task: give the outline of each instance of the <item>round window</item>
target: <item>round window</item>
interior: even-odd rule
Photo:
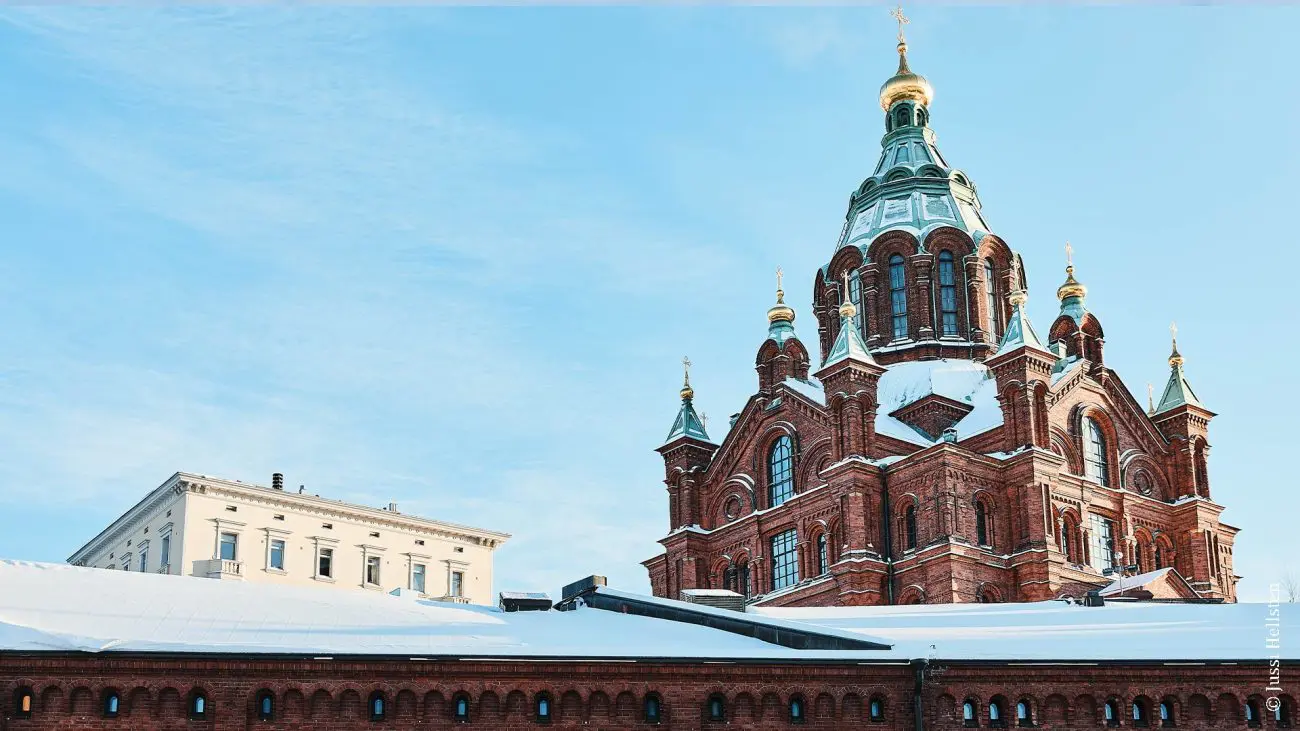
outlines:
[[[733,496],[726,501],[724,508],[724,513],[727,519],[734,519],[740,515],[741,505],[740,501],[737,497]]]
[[[1145,495],[1151,495],[1153,488],[1153,483],[1151,477],[1144,472],[1140,472],[1135,475],[1133,482],[1135,487],[1140,494]]]

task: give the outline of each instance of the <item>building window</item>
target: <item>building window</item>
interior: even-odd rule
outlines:
[[[769,452],[769,508],[781,505],[794,494],[793,459],[793,442],[789,435],[782,435],[773,444]]]
[[[148,569],[148,550],[141,548],[140,554],[139,571],[145,573]]]
[[[274,695],[268,690],[263,690],[258,696],[257,706],[259,720],[274,720]]]
[[[849,300],[856,308],[854,316],[852,320],[854,326],[860,334],[866,335],[863,326],[863,322],[864,310],[862,306],[862,298],[860,274],[854,270],[849,279]]]
[[[1139,700],[1135,700],[1131,706],[1131,713],[1134,727],[1145,727],[1149,725],[1149,721],[1144,704]]]
[[[729,568],[724,576],[724,581],[725,587],[744,596],[747,601],[750,595],[750,572],[747,560],[740,563],[733,565]]]
[[[386,711],[385,697],[381,691],[376,691],[371,694],[369,701],[369,717],[372,722],[380,721],[384,720]]]
[[[905,550],[912,550],[916,548],[918,543],[918,537],[915,505],[910,505],[906,507],[904,519],[905,543]]]
[[[469,718],[468,706],[469,700],[467,696],[463,694],[459,694],[454,698],[453,705],[453,719],[457,721],[468,722]]]
[[[1000,339],[1000,323],[998,302],[996,292],[996,283],[994,267],[991,260],[985,260],[984,264],[985,280],[985,292],[987,312],[987,329],[995,342]]]
[[[195,691],[191,696],[189,706],[189,716],[191,720],[203,720],[208,717],[209,707],[206,697],[201,691]]]
[[[898,340],[907,338],[908,334],[906,284],[903,257],[895,253],[889,260],[889,276],[893,339]]]
[[[160,565],[165,566],[169,565],[170,543],[170,534],[162,536],[161,540],[160,553]]]
[[[333,548],[320,548],[318,552],[318,565],[317,576],[321,578],[332,578],[332,568]]]
[[[771,539],[772,573],[772,590],[778,590],[799,583],[797,548],[797,534],[795,529],[791,529],[778,534]]]
[[[284,571],[285,547],[285,541],[281,539],[271,539],[269,547],[269,557],[268,562],[269,568]]]
[[[976,717],[975,706],[974,702],[969,699],[963,702],[962,710],[963,726],[968,727],[974,727],[978,725],[978,721]]]
[[[978,545],[985,546],[990,546],[988,526],[988,517],[986,508],[983,501],[977,501],[975,505],[976,529]]]
[[[1114,564],[1113,549],[1113,522],[1095,514],[1090,514],[1090,554],[1092,567],[1099,571],[1112,568]]]
[[[1262,723],[1258,707],[1257,702],[1249,699],[1245,705],[1245,718],[1248,727],[1260,727]]]
[[[1275,722],[1278,727],[1291,727],[1291,708],[1286,698],[1278,698],[1278,703],[1273,712]]]
[[[237,560],[237,542],[238,538],[237,534],[231,533],[221,533],[219,541],[219,552],[220,559],[231,561]]]
[[[366,559],[364,580],[366,584],[376,585],[380,585],[380,576],[381,558],[378,556],[368,556]]]
[[[1104,708],[1104,716],[1107,726],[1119,726],[1119,709],[1118,702],[1113,699],[1106,701]]]
[[[1084,460],[1085,476],[1094,480],[1104,486],[1109,486],[1108,455],[1107,445],[1105,436],[1096,420],[1090,417],[1085,417],[1083,421],[1084,433]]]
[[[120,705],[120,700],[116,691],[110,690],[105,692],[103,699],[103,716],[106,718],[115,718],[119,715]]]
[[[329,530],[333,528],[332,523],[323,523],[321,528]]]
[[[1016,709],[1017,725],[1023,727],[1029,727],[1033,726],[1032,711],[1028,700],[1022,700],[1017,703]]]
[[[453,597],[459,597],[463,596],[463,584],[464,576],[462,571],[453,571],[450,576],[449,595]]]
[[[870,721],[879,723],[885,721],[884,712],[884,701],[878,697],[874,697],[870,699],[869,708],[869,717]]]
[[[274,514],[272,519],[279,521],[284,521],[286,517],[282,514]]]
[[[1159,705],[1159,711],[1162,727],[1170,727],[1175,726],[1172,708],[1168,701],[1162,701]]]
[[[421,593],[425,593],[426,589],[426,566],[423,564],[414,564],[412,567],[411,586],[410,588]]]
[[[828,541],[826,532],[822,532],[818,537],[816,543],[817,547],[818,565],[818,575],[827,573],[829,569],[828,552]]]
[[[958,329],[957,309],[954,264],[952,252],[942,251],[939,256],[940,311],[941,315],[941,332],[943,336],[958,336]]]
[[[415,539],[415,545],[419,546],[423,546],[425,545],[425,541],[421,539]]]
[[[648,723],[657,724],[661,722],[662,709],[661,708],[661,702],[658,696],[654,694],[648,694],[644,700],[644,720]]]
[[[710,721],[720,722],[725,720],[725,699],[720,695],[715,694],[709,698],[707,705],[707,714]]]
[[[993,727],[1005,727],[1005,722],[1002,716],[1002,711],[1001,702],[994,700],[989,702],[988,709],[989,725]]]
[[[15,691],[14,700],[14,705],[16,713],[16,718],[27,719],[32,717],[33,709],[33,691],[29,688],[24,687]]]
[[[535,700],[536,720],[541,723],[549,723],[551,719],[551,702],[549,696],[545,693],[539,693]]]
[[[801,724],[805,722],[805,708],[803,698],[796,696],[791,698],[789,705],[790,721],[795,724]]]

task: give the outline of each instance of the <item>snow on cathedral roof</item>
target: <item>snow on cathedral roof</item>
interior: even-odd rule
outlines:
[[[955,425],[960,440],[1002,425],[1002,412],[996,398],[997,384],[990,371],[979,362],[957,359],[939,359],[926,361],[902,362],[889,366],[879,382],[877,395],[879,403],[876,419],[876,432],[916,444],[928,446],[937,442],[889,414],[930,394],[935,394],[972,406],[972,410]]]

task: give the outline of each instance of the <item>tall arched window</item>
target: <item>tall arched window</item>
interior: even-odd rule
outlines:
[[[998,303],[996,292],[996,283],[995,272],[992,261],[986,259],[984,263],[986,304],[987,312],[987,329],[994,341],[1000,340],[1000,323]]]
[[[790,721],[795,724],[801,724],[805,722],[805,713],[804,702],[802,698],[798,696],[791,697],[789,705]]]
[[[191,694],[189,706],[189,716],[191,720],[202,720],[208,718],[209,706],[205,694],[200,691],[195,691]]]
[[[656,724],[661,723],[661,702],[657,694],[651,693],[646,696],[644,700],[644,719],[647,723]]]
[[[787,435],[782,435],[773,444],[769,452],[769,507],[774,507],[782,504],[794,494],[793,447],[792,439]]]
[[[711,721],[725,721],[725,699],[720,695],[715,694],[709,698],[707,706],[708,718]]]
[[[1084,468],[1085,476],[1094,480],[1104,486],[1109,486],[1109,480],[1108,449],[1105,435],[1096,420],[1091,417],[1085,417],[1083,421],[1084,437]]]
[[[469,700],[468,696],[462,693],[457,695],[454,699],[453,704],[453,719],[459,721],[469,721]]]
[[[1144,703],[1140,700],[1134,700],[1131,706],[1132,711],[1131,713],[1134,726],[1144,727],[1149,725],[1149,718]]]
[[[884,713],[884,700],[879,697],[874,697],[870,699],[869,712],[869,719],[873,722],[882,722],[885,720]]]
[[[900,340],[908,337],[906,282],[903,256],[896,254],[889,258],[889,276],[893,339]]]
[[[550,696],[544,692],[538,694],[535,699],[536,720],[541,723],[546,723],[550,721],[552,716]]]
[[[823,532],[818,535],[817,542],[818,574],[825,574],[829,569],[827,533]]]
[[[864,309],[862,306],[862,298],[861,281],[859,273],[855,270],[851,275],[849,279],[849,299],[856,309],[853,319],[853,323],[858,332],[865,337],[867,335],[863,327]]]
[[[953,254],[949,251],[942,251],[939,256],[940,311],[941,315],[941,335],[946,336],[958,336],[957,306]]]
[[[1117,700],[1111,699],[1106,701],[1104,708],[1104,718],[1108,726],[1119,726],[1119,706]]]
[[[963,725],[970,727],[977,726],[978,722],[976,717],[975,706],[974,702],[969,699],[963,702],[962,711]]]
[[[906,550],[911,550],[916,548],[917,544],[917,527],[915,506],[909,505],[906,509],[904,518],[905,524],[904,528],[905,532],[905,544]]]
[[[1175,725],[1174,715],[1172,705],[1167,701],[1162,701],[1159,705],[1159,713],[1162,727],[1171,727]]]
[[[107,690],[103,697],[103,716],[106,718],[116,718],[119,714],[120,704],[120,700],[117,692],[113,690]]]
[[[1245,705],[1245,718],[1248,727],[1261,727],[1262,723],[1260,714],[1257,702],[1249,699]]]
[[[1287,698],[1278,698],[1278,703],[1273,712],[1275,722],[1278,727],[1290,727],[1291,723],[1291,708]]]
[[[1033,725],[1032,712],[1029,702],[1026,700],[1022,700],[1017,703],[1016,709],[1017,725],[1024,727],[1029,727]]]
[[[990,545],[989,538],[987,511],[983,500],[977,500],[975,504],[975,513],[977,541],[978,545],[985,546]]]
[[[258,695],[257,707],[259,720],[274,720],[274,696],[270,690],[263,690]]]
[[[1002,710],[1001,703],[997,700],[993,700],[989,702],[988,713],[990,725],[996,727],[1005,726],[1002,716]]]
[[[31,688],[23,687],[15,691],[14,696],[14,705],[16,713],[15,717],[22,719],[31,718],[33,713],[34,698],[34,694]]]
[[[385,719],[386,709],[385,697],[381,691],[375,691],[370,695],[369,702],[369,716],[371,721],[381,721]]]
[[[797,533],[795,529],[789,529],[772,537],[770,543],[772,590],[778,590],[799,583],[798,547]]]

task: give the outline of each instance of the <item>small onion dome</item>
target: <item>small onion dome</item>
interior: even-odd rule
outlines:
[[[851,319],[855,317],[857,313],[857,307],[849,300],[845,300],[839,308],[839,313],[842,319]]]
[[[689,400],[693,398],[694,392],[693,388],[687,383],[681,388],[680,395],[683,400]]]
[[[1075,279],[1073,272],[1075,268],[1071,265],[1066,267],[1067,279],[1058,289],[1057,294],[1059,300],[1064,300],[1071,297],[1085,297],[1087,292],[1086,287]]]
[[[790,307],[784,303],[784,295],[783,290],[777,289],[777,303],[769,309],[767,314],[769,323],[782,322],[787,322],[792,323],[795,319],[795,311]]]
[[[1177,329],[1176,325],[1171,324],[1171,331],[1172,351],[1168,361],[1171,367],[1176,368],[1183,365],[1184,359],[1181,355],[1177,347],[1177,343],[1176,339]]]
[[[898,45],[899,65],[897,73],[883,84],[880,90],[880,103],[882,108],[887,111],[897,102],[903,100],[912,100],[928,107],[934,95],[934,89],[925,77],[914,73],[910,69],[905,55],[908,47],[905,41],[900,40]]]

